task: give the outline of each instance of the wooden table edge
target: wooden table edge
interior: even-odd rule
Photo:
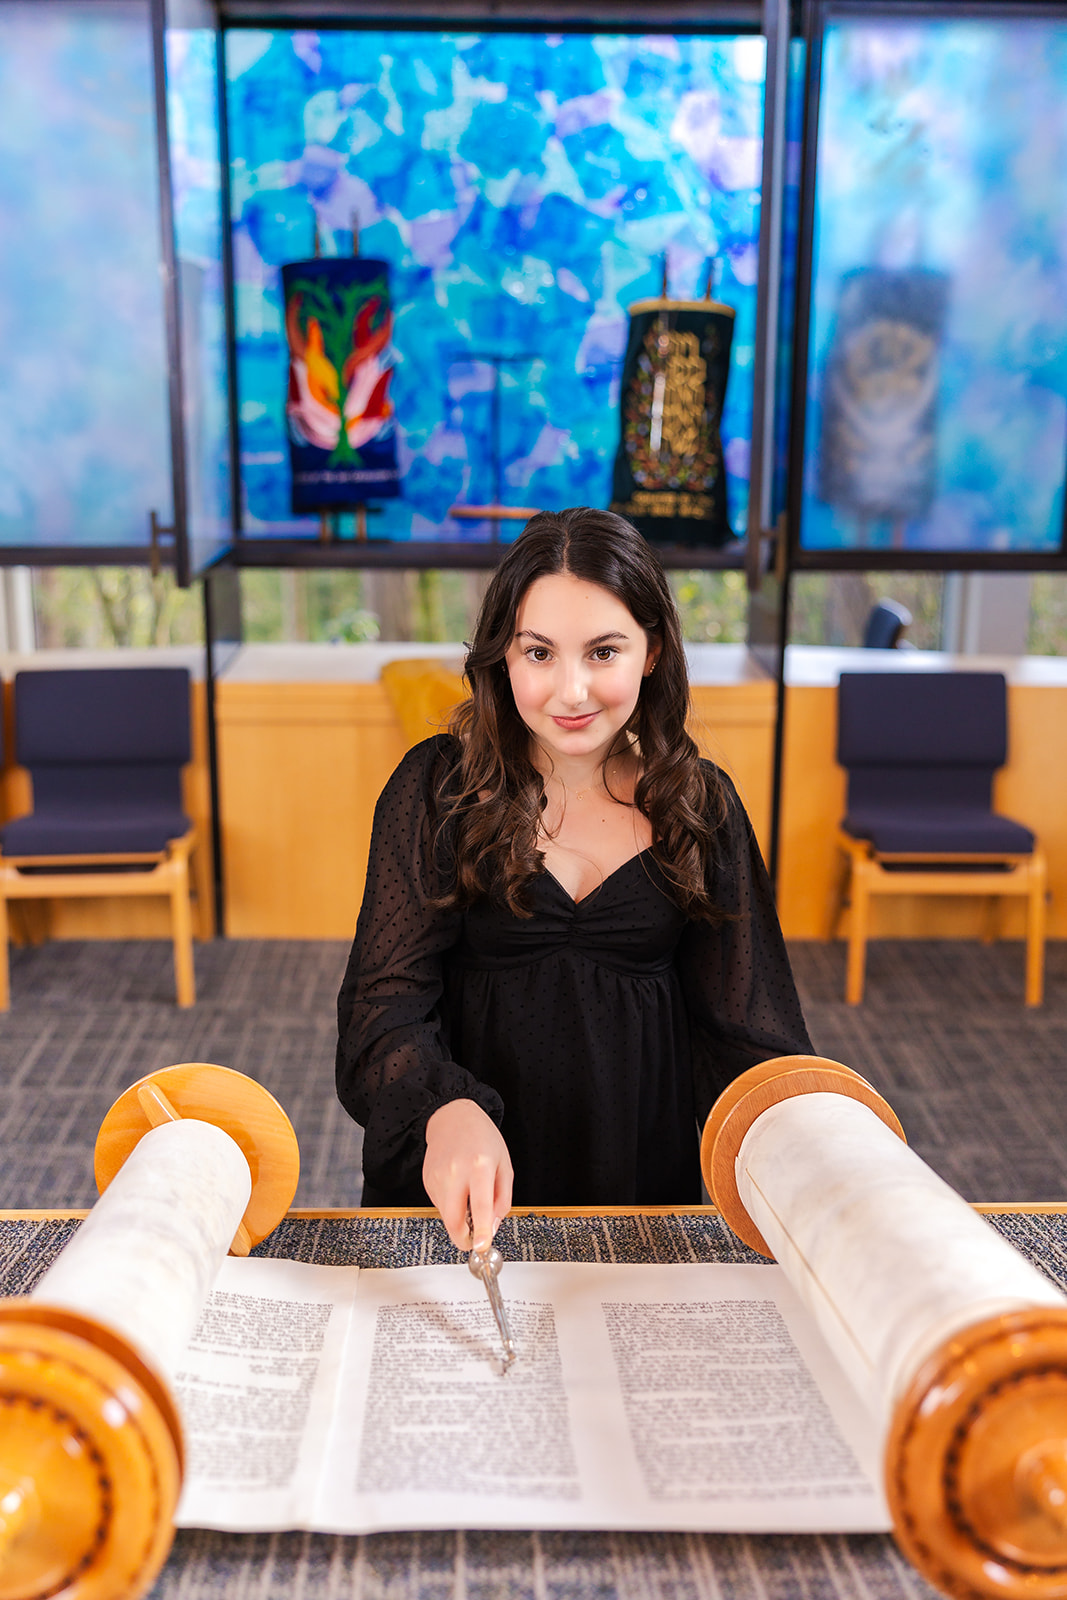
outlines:
[[[664,1206],[525,1206],[512,1208],[506,1215],[513,1218],[544,1216],[552,1218],[577,1219],[588,1217],[717,1217],[721,1214],[712,1206]],[[342,1207],[305,1208],[293,1207],[286,1214],[286,1219],[298,1220],[391,1219],[436,1219],[439,1213],[431,1207],[377,1208]],[[1067,1201],[1039,1202],[971,1202],[972,1208],[982,1214],[1060,1215],[1067,1213]],[[89,1215],[89,1208],[0,1208],[0,1221],[49,1221],[82,1220]]]

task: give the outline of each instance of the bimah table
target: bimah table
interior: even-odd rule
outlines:
[[[935,1592],[916,1575],[887,1535],[761,1535],[612,1532],[448,1531],[343,1536],[305,1533],[237,1534],[181,1529],[149,1600],[506,1600],[826,1600],[924,1600]],[[714,1208],[685,1209],[533,1210],[510,1213],[496,1239],[505,1260],[618,1263],[754,1262],[760,1259],[732,1235]],[[434,1213],[412,1210],[392,1213],[369,1211],[293,1211],[254,1253],[316,1263],[391,1268],[454,1262],[458,1259]],[[83,1212],[0,1212],[0,1295],[27,1294],[74,1231]],[[1067,1290],[1067,1205],[981,1207],[992,1226]]]

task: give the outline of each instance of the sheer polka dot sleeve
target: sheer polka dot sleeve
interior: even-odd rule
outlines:
[[[425,741],[408,753],[382,792],[375,811],[365,892],[348,966],[338,1000],[337,1089],[344,1107],[365,1129],[363,1159],[365,1178],[376,1189],[397,1193],[419,1189],[427,1118],[442,1105],[457,1098],[471,1098],[499,1123],[502,1115],[501,1097],[452,1060],[438,1010],[444,983],[444,962],[460,938],[461,916],[433,904],[443,887],[435,849],[432,794],[435,776],[455,756],[452,740],[442,737]]]
[[[763,860],[750,823],[732,783],[724,774],[729,810],[718,837],[717,865],[713,868],[710,890],[714,902],[727,914],[721,924],[689,923],[678,951],[678,968],[690,1021],[694,1087],[698,1116],[701,1124],[721,1090],[742,1071],[759,1062],[780,1055],[812,1052]]]

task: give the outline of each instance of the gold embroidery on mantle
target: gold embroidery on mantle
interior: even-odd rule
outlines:
[[[705,494],[662,491],[635,490],[630,500],[622,503],[612,503],[611,509],[621,515],[632,517],[679,517],[705,519],[712,517],[714,506],[711,497]]]
[[[707,365],[696,333],[668,328],[661,316],[647,332],[624,409],[624,443],[634,481],[647,495],[635,490],[632,506],[636,514],[640,499],[658,502],[639,507],[643,515],[702,516],[708,512],[676,507],[666,508],[662,491],[691,491],[670,497],[673,502],[707,498],[691,492],[711,489],[718,477],[718,464],[713,446],[717,441],[718,418],[707,401]],[[713,355],[717,337],[712,329],[705,338]]]

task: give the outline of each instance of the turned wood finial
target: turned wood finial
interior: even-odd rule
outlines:
[[[261,1084],[237,1071],[210,1063],[183,1063],[150,1074],[127,1089],[115,1102],[101,1124],[95,1147],[94,1170],[98,1189],[103,1193],[142,1136],[151,1128],[176,1119],[200,1120],[221,1128],[238,1144],[248,1163],[252,1179],[252,1194],[230,1253],[244,1255],[277,1227],[293,1201],[299,1174],[299,1147],[291,1122],[274,1097]]]
[[[282,1219],[295,1193],[300,1160],[295,1134],[285,1113],[264,1087],[234,1071],[207,1063],[187,1063],[149,1075],[120,1096],[103,1121],[96,1145],[95,1168],[101,1195],[114,1183],[121,1226],[112,1221],[77,1234],[31,1297],[0,1302],[0,1600],[137,1600],[151,1588],[169,1551],[183,1471],[182,1432],[159,1347],[182,1314],[193,1323],[201,1307],[179,1273],[180,1295],[160,1313],[155,1292],[145,1289],[140,1299],[156,1308],[156,1338],[146,1337],[133,1309],[106,1299],[114,1283],[115,1237],[126,1241],[135,1280],[144,1269],[138,1250],[155,1265],[166,1265],[187,1234],[205,1276],[214,1269],[236,1224],[231,1252],[245,1254]],[[191,1148],[226,1154],[227,1180],[219,1166],[200,1167],[215,1174],[207,1213],[218,1216],[212,1243],[190,1224],[197,1192],[162,1186],[160,1163],[192,1185],[186,1162]],[[178,1200],[162,1232],[145,1225],[136,1205],[174,1195]],[[50,1286],[76,1257],[90,1285],[87,1301]],[[129,1159],[146,1135],[162,1145]],[[106,1197],[92,1217],[99,1222],[110,1201]]]
[[[741,1201],[737,1186],[736,1159],[744,1138],[757,1118],[772,1106],[798,1095],[829,1092],[843,1094],[864,1104],[901,1139],[905,1137],[898,1119],[885,1100],[858,1074],[841,1063],[823,1057],[798,1055],[774,1058],[754,1066],[732,1082],[715,1103],[706,1121],[701,1144],[701,1168],[709,1194],[733,1232],[745,1243],[767,1257],[772,1253]]]
[[[1061,1600],[1067,1593],[1067,1309],[1044,1307],[989,1317],[946,1341],[922,1366],[895,1407],[886,1446],[886,1491],[898,1544],[923,1575],[947,1594],[1021,1600]]]
[[[72,1600],[134,1600],[150,1588],[169,1551],[182,1475],[182,1436],[177,1413],[166,1389],[128,1343],[85,1318],[28,1301],[0,1302],[0,1594],[7,1600],[31,1600],[56,1593]]]

